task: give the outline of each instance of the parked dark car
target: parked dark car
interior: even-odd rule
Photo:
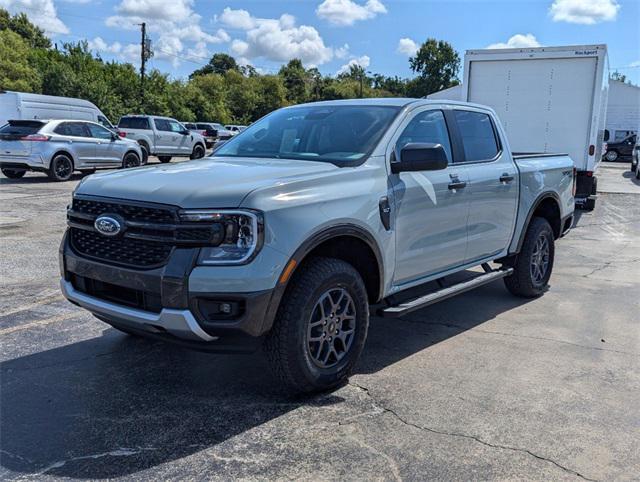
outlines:
[[[616,142],[609,142],[607,146],[607,150],[603,158],[607,161],[615,161],[619,159],[627,159],[632,157],[632,153],[636,142],[637,135],[634,134]]]

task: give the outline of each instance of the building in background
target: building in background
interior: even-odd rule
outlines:
[[[640,87],[630,84],[610,79],[606,118],[606,128],[610,134],[610,142],[616,142],[622,140],[630,135],[638,133],[640,126]]]

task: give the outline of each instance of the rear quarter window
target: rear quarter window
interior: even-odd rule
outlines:
[[[140,117],[124,117],[120,119],[118,126],[119,128],[140,129],[150,129],[149,124],[148,118]]]
[[[460,110],[455,110],[454,113],[462,141],[465,155],[465,161],[477,161],[490,160],[496,157],[499,151],[498,144],[490,115],[480,112]]]

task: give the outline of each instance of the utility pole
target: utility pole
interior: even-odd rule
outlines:
[[[146,23],[144,22],[140,24],[141,26],[141,61],[140,74],[141,78],[140,83],[140,97],[141,113],[145,113],[144,102],[144,96],[145,92],[144,87],[145,69],[146,57],[145,47],[146,41]]]
[[[140,24],[141,28],[141,63],[140,74],[141,78],[140,87],[140,97],[141,113],[145,113],[145,100],[144,102],[145,94],[144,82],[145,80],[145,71],[146,61],[153,56],[151,45],[151,41],[146,35],[146,23],[144,22]]]

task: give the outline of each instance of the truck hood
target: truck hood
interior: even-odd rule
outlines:
[[[91,175],[79,184],[75,192],[79,194],[169,204],[185,208],[232,208],[239,207],[245,197],[251,192],[257,189],[314,177],[319,174],[340,169],[334,165],[323,162],[277,159],[233,158],[213,157],[193,161],[167,165],[141,167]]]

